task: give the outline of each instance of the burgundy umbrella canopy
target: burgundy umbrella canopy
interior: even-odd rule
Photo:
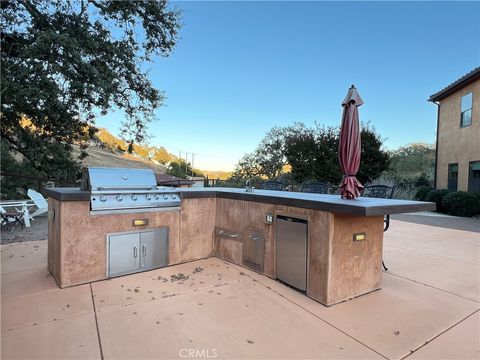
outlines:
[[[353,85],[348,91],[347,95],[342,103],[343,109],[342,121],[340,133],[339,150],[339,159],[343,174],[343,178],[339,188],[342,199],[354,199],[360,196],[364,186],[355,178],[360,166],[361,150],[360,128],[359,126],[358,107],[362,105],[363,101]]]

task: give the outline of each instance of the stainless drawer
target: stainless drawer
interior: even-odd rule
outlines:
[[[241,233],[223,229],[219,228],[215,228],[215,255],[220,258],[238,264],[242,264],[242,256],[243,246],[242,235]]]
[[[247,228],[244,241],[243,239],[243,265],[244,265],[258,272],[263,272],[264,266],[265,240],[264,233],[256,229],[251,228]]]
[[[215,228],[215,234],[217,238],[221,238],[233,240],[238,241],[242,241],[242,235],[241,233],[228,230],[220,228]]]

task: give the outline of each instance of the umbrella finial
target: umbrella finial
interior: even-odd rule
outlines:
[[[358,93],[358,92],[354,85],[352,83],[352,86],[350,87],[344,100],[342,103],[342,106],[344,106],[348,104],[352,101],[356,102],[356,106],[361,106],[363,103],[363,101]]]

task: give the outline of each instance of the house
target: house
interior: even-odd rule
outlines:
[[[205,185],[205,178],[202,176],[198,176],[196,177],[187,177],[187,179],[193,181],[192,187],[204,187]]]
[[[162,173],[155,173],[156,183],[157,181],[157,186],[176,187],[191,187],[194,183],[193,181],[185,179],[180,178],[166,174]]]
[[[435,181],[435,187],[439,189],[446,189],[462,191],[480,192],[480,66],[473,70],[438,92],[430,96],[429,100],[437,105],[437,123]]]

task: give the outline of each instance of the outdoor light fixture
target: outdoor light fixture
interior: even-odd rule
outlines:
[[[148,219],[135,219],[137,220],[133,220],[133,226],[144,226],[148,225],[149,221]]]
[[[265,223],[270,224],[274,223],[273,222],[273,214],[268,213],[268,214],[265,215]]]
[[[55,211],[56,210],[52,209],[48,211],[47,216],[48,220],[50,221],[54,221],[55,217]]]
[[[356,241],[364,241],[366,238],[366,233],[364,232],[360,233],[354,233],[353,235],[353,239],[354,243]]]

